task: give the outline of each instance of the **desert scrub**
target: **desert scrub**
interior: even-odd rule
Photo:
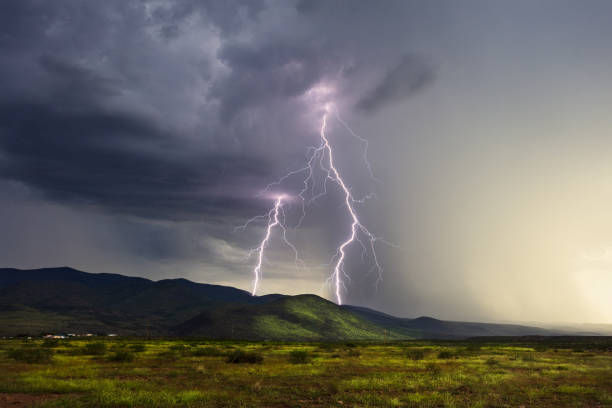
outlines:
[[[465,348],[466,352],[473,353],[477,353],[481,351],[482,349],[482,345],[477,343],[471,343]]]
[[[20,362],[31,363],[49,363],[53,361],[53,351],[48,348],[43,348],[27,347],[23,347],[9,350],[7,354],[8,357]]]
[[[426,371],[431,375],[433,376],[437,376],[440,375],[441,371],[441,367],[434,363],[428,363],[425,367]]]
[[[59,346],[59,341],[58,339],[54,339],[48,338],[50,339],[45,339],[42,344],[42,347],[50,348],[54,348]]]
[[[406,353],[406,357],[411,360],[418,361],[416,360],[421,360],[425,358],[425,353],[423,350],[417,349],[409,349]]]
[[[257,364],[263,362],[263,357],[260,353],[256,352],[249,352],[242,350],[236,350],[227,355],[226,361],[228,363],[232,363],[236,364],[240,363]]]
[[[133,352],[138,353],[146,351],[146,347],[144,344],[140,344],[133,344],[129,346],[129,349]]]
[[[439,352],[437,358],[440,359],[448,359],[455,358],[455,354],[448,350],[443,350]]]
[[[496,359],[492,357],[486,360],[485,363],[490,366],[494,366],[499,365],[499,361]]]
[[[82,354],[87,355],[103,355],[105,354],[107,350],[107,346],[105,343],[99,342],[91,342],[93,343],[88,343],[84,346],[82,350]]]
[[[322,343],[318,345],[319,350],[324,351],[330,351],[328,352],[334,351],[338,349],[338,345],[333,343]]]
[[[289,362],[293,364],[305,364],[310,362],[311,360],[311,356],[309,352],[305,350],[294,350],[289,353]]]
[[[193,349],[191,353],[193,356],[200,357],[206,356],[213,357],[225,356],[228,354],[216,347],[208,346],[210,347],[200,347]]]
[[[109,361],[116,362],[130,362],[134,360],[136,355],[132,352],[127,350],[118,350],[111,354],[108,358]]]
[[[167,362],[179,360],[181,356],[179,353],[173,350],[164,350],[162,351],[161,351],[156,354],[156,358]]]
[[[170,350],[183,354],[183,355],[188,353],[189,349],[189,348],[187,345],[183,344],[177,344],[169,347],[169,351]]]

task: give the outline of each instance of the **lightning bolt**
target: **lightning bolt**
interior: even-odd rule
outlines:
[[[261,275],[262,266],[265,258],[265,250],[271,238],[272,230],[276,227],[280,228],[281,232],[281,239],[283,243],[293,250],[295,257],[296,266],[303,263],[299,257],[297,249],[287,238],[286,217],[283,202],[288,197],[283,194],[279,194],[276,198],[272,209],[265,215],[259,215],[250,219],[244,224],[234,230],[245,229],[252,223],[263,218],[267,218],[267,225],[264,237],[258,246],[249,251],[248,258],[257,252],[257,262],[253,270],[253,279],[252,296],[256,295]]]
[[[369,252],[372,257],[372,267],[368,273],[377,272],[376,287],[382,280],[383,269],[378,258],[375,245],[379,241],[395,246],[374,235],[361,221],[355,208],[356,204],[363,203],[376,195],[371,194],[361,198],[355,198],[346,183],[335,161],[334,149],[327,135],[328,119],[335,110],[334,117],[348,132],[353,137],[363,144],[363,159],[372,179],[378,181],[374,176],[368,157],[368,141],[356,134],[340,116],[337,108],[333,104],[329,103],[324,106],[324,112],[319,130],[320,142],[317,146],[308,147],[305,166],[287,173],[267,186],[259,195],[267,194],[274,188],[282,185],[290,179],[297,178],[302,186],[296,196],[301,202],[301,214],[294,228],[298,229],[306,216],[306,207],[328,193],[328,182],[336,183],[343,195],[343,205],[351,221],[348,237],[338,246],[332,260],[333,270],[326,282],[332,285],[337,304],[343,304],[343,293],[346,289],[346,282],[351,280],[345,268],[347,257],[347,250],[356,243],[362,247],[362,261]],[[269,242],[273,229],[278,226],[282,232],[281,237],[284,243],[292,249],[295,255],[296,264],[304,262],[299,259],[297,248],[287,240],[283,200],[289,196],[282,194],[277,196],[273,208],[265,215],[256,216],[239,228],[246,228],[250,223],[267,218],[267,227],[263,240],[249,254],[257,253],[257,262],[253,270],[254,277],[252,294],[255,296],[260,279],[265,249]],[[322,182],[318,178],[318,174],[323,176]]]
[[[320,136],[322,141],[321,145],[325,153],[321,157],[327,156],[328,160],[328,165],[326,179],[334,181],[341,189],[344,195],[344,203],[352,221],[348,238],[340,245],[334,257],[336,260],[333,272],[330,279],[333,283],[336,299],[338,304],[342,304],[342,288],[345,288],[343,278],[350,279],[349,275],[345,272],[344,268],[346,256],[346,249],[355,242],[359,242],[364,250],[366,250],[365,244],[360,239],[358,235],[361,232],[368,240],[374,263],[373,269],[377,271],[377,285],[382,279],[382,275],[383,269],[378,260],[374,243],[380,239],[372,234],[360,221],[354,207],[354,203],[364,201],[355,199],[340,174],[334,162],[334,156],[332,147],[326,134],[329,109],[326,109],[326,113],[323,116],[320,132]],[[369,171],[371,172],[371,167],[367,160],[367,156],[365,156]],[[356,134],[350,130],[351,134],[356,136]],[[365,152],[367,153],[367,140]],[[344,122],[340,121],[349,129]]]

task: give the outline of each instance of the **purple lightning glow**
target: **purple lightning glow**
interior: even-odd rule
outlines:
[[[296,266],[302,262],[299,258],[297,249],[288,239],[286,234],[288,229],[285,226],[285,214],[283,205],[283,201],[287,199],[287,195],[280,194],[276,196],[273,208],[265,215],[260,215],[252,218],[244,224],[236,229],[245,229],[248,225],[257,220],[263,218],[267,218],[267,223],[266,232],[264,237],[260,244],[249,252],[248,257],[252,257],[253,253],[257,253],[257,262],[253,270],[253,282],[252,295],[256,294],[261,275],[262,266],[265,259],[265,250],[270,240],[273,229],[278,226],[281,231],[281,238],[282,242],[294,251]]]
[[[334,266],[334,270],[330,278],[333,282],[337,303],[342,305],[342,300],[341,289],[346,287],[342,278],[350,279],[344,268],[347,247],[355,242],[359,242],[365,250],[365,246],[358,236],[358,231],[366,236],[369,242],[374,262],[374,268],[378,272],[377,285],[382,278],[382,268],[377,257],[374,245],[378,238],[371,233],[360,221],[353,206],[354,202],[360,202],[363,200],[355,200],[340,174],[334,163],[333,151],[330,142],[326,135],[327,117],[330,109],[326,109],[320,130],[320,135],[322,142],[322,147],[327,153],[329,167],[327,170],[326,182],[329,179],[335,182],[343,191],[346,208],[349,213],[352,220],[349,237],[339,246],[335,256],[336,262]],[[371,172],[371,169],[366,156],[366,162]],[[321,157],[325,158],[325,152]]]
[[[298,229],[306,216],[306,207],[314,201],[327,194],[330,181],[338,186],[343,196],[343,204],[351,220],[349,236],[337,247],[336,253],[332,258],[333,270],[326,282],[332,286],[337,303],[342,305],[343,301],[342,294],[350,277],[345,268],[347,256],[347,251],[351,245],[358,243],[362,247],[362,261],[368,252],[372,255],[372,267],[369,272],[377,272],[376,286],[381,282],[383,269],[376,254],[375,245],[377,241],[386,242],[370,232],[361,221],[355,208],[355,204],[362,203],[375,196],[371,194],[356,200],[342,176],[338,167],[335,162],[334,150],[327,135],[328,119],[335,110],[334,117],[348,132],[351,136],[363,144],[363,159],[372,179],[376,180],[373,174],[372,168],[368,160],[368,141],[356,134],[340,116],[333,103],[326,103],[319,130],[320,142],[318,146],[309,147],[307,154],[305,166],[289,172],[279,179],[271,183],[262,191],[261,195],[268,193],[281,186],[288,180],[295,177],[301,176],[302,189],[294,196],[301,201],[301,214],[294,228]],[[296,247],[287,240],[285,223],[284,200],[289,196],[283,193],[276,196],[274,207],[265,215],[256,216],[239,228],[245,228],[254,221],[267,218],[267,227],[264,237],[258,246],[251,251],[250,255],[257,252],[257,262],[253,270],[254,277],[252,295],[256,294],[261,275],[262,264],[265,258],[264,254],[274,228],[278,226],[282,230],[282,241],[294,251],[296,264],[303,263],[299,258]],[[323,176],[322,183],[317,181],[320,174]]]

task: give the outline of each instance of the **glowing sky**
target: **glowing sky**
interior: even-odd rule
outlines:
[[[369,140],[369,157],[378,182],[372,180],[362,158],[364,148],[337,123],[329,125],[329,137],[336,150],[334,158],[356,197],[375,192],[378,198],[357,209],[371,232],[399,245],[379,249],[385,279],[375,291],[375,278],[360,261],[359,248],[346,266],[353,276],[345,294],[347,303],[360,304],[403,316],[433,315],[440,318],[477,320],[612,323],[612,41],[612,3],[605,1],[278,1],[4,0],[0,6],[0,266],[28,268],[66,265],[92,272],[113,272],[152,278],[183,277],[202,282],[226,284],[250,290],[253,264],[244,258],[263,236],[265,224],[236,233],[234,228],[257,214],[265,214],[275,202],[258,194],[270,182],[303,165],[308,146],[317,146],[324,102],[332,99],[353,130]],[[349,220],[338,203],[342,192],[335,190],[310,208],[299,233],[287,232],[307,266],[296,268],[293,255],[278,239],[271,241],[259,293],[314,293],[334,298],[322,285],[330,272],[330,258],[346,233]]]

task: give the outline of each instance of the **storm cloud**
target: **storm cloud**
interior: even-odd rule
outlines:
[[[385,74],[380,83],[376,86],[357,103],[357,107],[365,111],[376,111],[387,105],[409,98],[430,84],[435,78],[435,72],[432,66],[416,56],[407,55],[402,58],[398,64]]]
[[[420,1],[132,0],[84,1],[7,0],[0,2],[0,260],[5,267],[71,266],[94,272],[113,272],[157,278],[178,277],[249,288],[252,262],[247,254],[261,237],[262,225],[235,232],[235,227],[270,208],[270,198],[260,194],[269,183],[302,166],[309,148],[316,145],[324,104],[331,103],[354,131],[369,140],[368,153],[377,181],[373,181],[363,160],[364,145],[334,119],[329,122],[329,137],[336,150],[336,160],[356,198],[373,193],[378,197],[357,208],[371,231],[398,245],[378,248],[385,278],[378,287],[356,248],[348,264],[347,301],[406,316],[429,314],[444,318],[471,319],[612,321],[608,300],[591,295],[612,281],[589,278],[606,274],[608,262],[583,258],[581,253],[605,253],[612,246],[609,177],[609,89],[612,60],[608,44],[610,5],[592,0],[577,5],[555,2]],[[282,244],[271,242],[262,292],[330,294],[324,285],[337,244],[347,233],[347,216],[338,205],[339,192],[332,187],[329,196],[312,202],[300,231],[288,230],[308,266],[298,269]],[[299,178],[290,178],[281,186],[291,195],[304,186]],[[291,203],[287,215],[292,226],[300,215],[299,205]]]

